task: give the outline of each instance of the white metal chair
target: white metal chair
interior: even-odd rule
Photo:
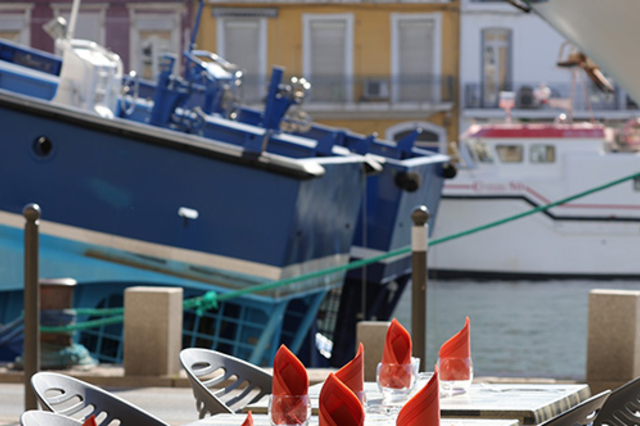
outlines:
[[[611,393],[609,389],[585,400],[566,411],[540,424],[539,426],[574,426],[578,425],[585,426],[589,425],[594,422],[601,408]]]
[[[32,386],[43,408],[50,411],[83,421],[91,415],[95,415],[97,425],[108,425],[115,420],[121,426],[168,426],[168,424],[149,413],[117,396],[96,386],[66,375],[50,372],[38,372],[32,376],[31,381]]]
[[[237,412],[247,405],[257,401],[272,392],[272,375],[258,367],[240,359],[210,349],[198,348],[187,348],[180,352],[180,362],[186,372],[196,400],[196,408],[201,419],[208,414],[233,413]]]
[[[20,425],[23,426],[82,426],[83,423],[75,419],[61,414],[44,411],[31,410],[23,413],[20,417]]]

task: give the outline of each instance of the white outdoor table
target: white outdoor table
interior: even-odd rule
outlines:
[[[464,418],[466,419],[442,418],[439,426],[519,426],[518,421],[514,419],[510,420],[474,419]],[[221,415],[210,416],[188,424],[183,426],[241,426],[246,417],[246,414],[219,414]],[[382,421],[379,417],[369,416],[365,415],[365,426],[395,426],[395,421],[389,419]],[[254,426],[271,426],[267,414],[253,414]],[[318,417],[313,415],[309,422],[309,426],[318,426]]]
[[[535,425],[547,420],[565,411],[592,395],[588,384],[491,384],[474,383],[468,392],[456,394],[452,396],[441,396],[440,403],[442,418],[510,419],[517,419],[521,425],[526,426]],[[366,382],[364,388],[368,405],[382,402],[382,396],[375,382]],[[255,414],[266,414],[268,409],[268,396],[259,401],[244,408],[245,413],[250,410]],[[313,415],[318,415],[318,399],[322,383],[309,387]]]

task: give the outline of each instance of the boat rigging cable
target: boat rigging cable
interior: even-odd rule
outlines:
[[[346,264],[302,275],[221,294],[210,291],[201,296],[185,300],[183,304],[183,310],[194,310],[200,316],[208,310],[218,308],[219,303],[248,294],[262,292],[289,285],[302,281],[366,266],[388,258],[405,254],[411,252],[411,247],[405,247],[377,256],[363,259]],[[640,171],[633,174],[545,205],[480,226],[444,237],[430,241],[428,247],[482,231],[535,214],[609,188],[629,180],[640,178]],[[61,326],[41,326],[41,333],[55,333],[93,328],[100,326],[119,323],[124,320],[124,308],[95,309],[85,308],[79,308],[75,310],[78,315],[105,316],[111,315],[112,317]]]

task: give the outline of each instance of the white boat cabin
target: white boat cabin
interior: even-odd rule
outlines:
[[[461,167],[465,169],[490,169],[516,175],[546,174],[558,165],[563,155],[576,153],[582,155],[601,155],[606,151],[610,151],[608,131],[603,125],[587,123],[555,124],[519,124],[503,123],[491,125],[473,125],[461,137]]]

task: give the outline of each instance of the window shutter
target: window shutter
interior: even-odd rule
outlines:
[[[317,20],[310,23],[311,69],[311,81],[314,101],[330,101],[337,102],[345,100],[346,46],[346,37],[347,25],[344,20]]]
[[[258,92],[263,85],[260,64],[260,26],[258,20],[254,19],[231,19],[227,18],[224,22],[224,51],[222,55],[226,60],[237,65],[244,71],[243,86],[244,101],[251,102],[259,101],[263,94]]]
[[[434,30],[434,23],[430,20],[405,20],[400,22],[398,30],[399,38],[399,65],[400,101],[428,101],[436,82],[433,80]]]

